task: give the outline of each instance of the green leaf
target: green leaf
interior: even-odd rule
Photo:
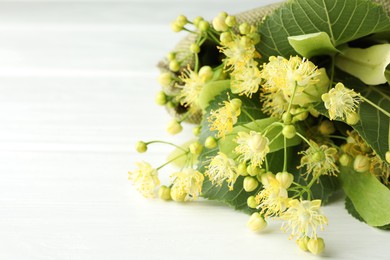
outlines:
[[[295,36],[289,36],[288,39],[289,44],[293,47],[296,52],[303,57],[310,58],[314,56],[323,55],[328,55],[339,52],[333,45],[328,34],[325,32],[319,32],[317,33],[306,34]]]
[[[242,126],[238,126],[234,127],[232,133],[231,133],[223,139],[220,140],[219,145],[220,151],[226,154],[230,158],[234,158],[238,156],[234,151],[237,144],[234,140],[238,132],[246,132],[255,131],[260,132],[264,130],[268,126],[278,121],[279,120],[273,117],[265,118],[253,121]],[[284,139],[283,135],[279,135],[279,137],[276,136],[281,133],[281,126],[276,126],[268,132],[266,137],[270,140],[274,140],[270,145],[270,153],[283,149],[284,145]],[[294,146],[300,143],[301,139],[297,136],[291,139],[287,139],[287,147]]]
[[[336,47],[340,45],[371,34],[390,30],[390,19],[382,7],[369,0],[335,0],[331,1],[325,0],[292,0],[287,2],[268,16],[265,19],[259,27],[259,32],[262,39],[257,46],[257,50],[261,53],[263,61],[267,61],[269,56],[273,56],[280,55],[285,57],[298,54],[289,43],[288,36],[294,36],[315,33],[324,32],[328,34],[332,45]]]
[[[372,226],[384,226],[390,224],[390,190],[372,175],[368,173],[359,173],[348,167],[340,167],[340,177],[344,191],[351,201],[356,211],[366,223]]]
[[[390,118],[373,106],[367,102],[361,102],[359,106],[359,111],[360,119],[358,123],[352,126],[359,134],[381,158],[385,162],[385,153],[390,150],[388,140],[390,139],[389,130]],[[386,111],[390,111],[390,88],[388,85],[382,86],[367,86],[357,79],[342,72],[337,72],[335,75],[335,82],[343,82],[346,87],[353,89],[357,92],[359,92],[369,100]],[[328,117],[329,117],[327,110],[321,102],[316,108],[320,113]]]
[[[220,80],[218,81],[212,81],[204,85],[199,95],[198,102],[199,107],[203,110],[205,110],[208,106],[211,100],[212,100],[223,91],[229,89],[230,87],[230,80]]]
[[[390,44],[389,43],[383,44],[374,45],[368,48],[363,49],[359,48],[343,47],[340,54],[336,56],[335,61],[335,65],[344,71],[358,78],[366,84],[371,85],[376,85],[383,84],[387,82],[385,75],[386,68],[390,62]]]

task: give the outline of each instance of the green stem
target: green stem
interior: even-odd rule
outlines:
[[[378,110],[385,114],[388,117],[390,117],[390,112],[387,111],[380,107],[374,103],[372,102],[368,99],[363,96],[361,96],[362,100],[363,100],[369,104],[374,107]]]
[[[290,112],[290,111],[294,97],[295,97],[297,86],[297,82],[295,82],[295,84],[292,96],[291,95],[291,99],[288,106],[287,113],[288,115]]]
[[[188,153],[188,150],[185,149],[181,147],[170,142],[162,141],[158,140],[154,140],[152,141],[146,142],[146,146],[147,145],[155,143],[167,144],[179,149],[186,153]]]
[[[284,137],[284,159],[283,168],[283,172],[286,172],[287,170],[287,144],[286,137]]]
[[[295,133],[302,139],[311,147],[312,146],[310,142],[311,141],[309,141],[302,135],[298,132]]]
[[[187,156],[188,152],[184,152],[186,153],[182,153],[181,155],[175,157],[167,162],[163,164],[157,168],[155,169],[158,170],[159,170],[165,166],[176,160],[185,155]]]

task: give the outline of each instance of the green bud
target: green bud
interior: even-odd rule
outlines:
[[[180,123],[176,120],[173,120],[169,122],[167,128],[166,127],[167,132],[173,135],[180,133],[182,130],[183,129]]]
[[[227,16],[225,20],[226,25],[229,25],[227,26],[232,27],[236,25],[237,21],[236,22],[236,17],[234,16]]]
[[[255,178],[247,176],[247,177],[244,178],[243,187],[246,192],[250,192],[255,190],[258,187],[259,183]]]
[[[171,196],[171,189],[168,187],[164,185],[163,185],[159,188],[158,193],[159,198],[160,198],[167,201],[172,199]]]
[[[239,30],[241,34],[249,34],[251,30],[251,26],[247,23],[245,22],[239,25]]]
[[[325,247],[325,244],[323,239],[321,238],[310,238],[310,239],[307,243],[307,247],[310,252],[315,255],[319,255],[320,254],[324,251]]]
[[[282,187],[286,189],[290,187],[294,179],[294,176],[291,174],[287,172],[280,172],[276,174],[276,178],[281,185]]]
[[[261,215],[257,212],[254,212],[250,217],[247,223],[247,227],[253,231],[256,232],[260,231],[266,228],[267,224],[267,223]]]
[[[333,134],[336,130],[334,125],[331,121],[327,120],[323,120],[325,121],[322,121],[319,127],[319,132],[323,135],[329,135]]]
[[[271,179],[275,179],[275,175],[271,172],[267,172],[261,175],[261,183],[264,185],[268,185],[270,180]]]
[[[172,190],[171,188],[170,195],[172,199],[173,200],[177,202],[184,202],[187,195],[186,193],[182,193],[178,191],[179,190],[173,188]]]
[[[370,168],[370,160],[367,156],[359,154],[355,158],[353,166],[355,171],[362,173],[368,171]]]
[[[286,125],[283,127],[282,134],[288,139],[289,139],[293,138],[296,134],[296,130],[294,125]]]
[[[297,108],[295,111],[293,119],[294,122],[294,120],[297,121],[303,121],[308,117],[309,113],[306,109],[302,108]]]
[[[193,133],[195,136],[199,136],[201,132],[201,126],[198,126],[193,128]]]
[[[187,17],[183,15],[179,15],[176,19],[176,23],[181,26],[184,27],[188,22],[188,21]]]
[[[176,55],[176,53],[175,52],[171,52],[167,54],[167,59],[170,61],[175,59]]]
[[[179,31],[183,30],[183,26],[178,23],[175,21],[171,23],[171,30],[174,32],[181,32]]]
[[[242,102],[239,98],[235,98],[231,100],[230,103],[231,103],[234,110],[237,111],[241,108],[242,104]]]
[[[256,208],[258,205],[256,201],[255,196],[249,196],[247,200],[247,203],[248,207],[252,208]]]
[[[143,153],[147,151],[147,145],[146,143],[142,141],[138,141],[136,144],[136,151],[139,153]]]
[[[228,26],[225,22],[225,18],[226,20],[227,14],[226,16],[221,14],[214,18],[212,22],[213,26],[216,31],[220,31],[222,32],[227,30],[228,28]]]
[[[254,165],[250,165],[247,169],[249,175],[252,176],[256,176],[261,173],[261,169],[258,166]]]
[[[285,124],[290,124],[292,121],[292,117],[291,113],[289,113],[285,112],[282,116],[282,119]]]
[[[204,144],[206,148],[211,149],[215,148],[217,145],[217,141],[214,137],[210,136],[206,138],[205,143],[206,144]]]
[[[214,74],[214,73],[211,67],[209,66],[202,66],[199,71],[198,73],[200,78],[201,78],[203,82],[206,82],[212,79]]]
[[[178,61],[177,60],[173,60],[169,62],[169,69],[174,72],[176,72],[180,70],[180,65]]]
[[[304,251],[308,251],[308,249],[307,245],[310,239],[308,236],[304,236],[304,237],[297,239],[296,242],[299,248]]]
[[[200,22],[204,20],[204,18],[200,16],[197,16],[193,21],[194,26],[198,28],[200,23]]]
[[[312,156],[313,156],[312,158],[314,162],[321,162],[325,159],[325,155],[323,151],[319,151],[315,152]]]
[[[348,166],[352,164],[353,160],[353,158],[347,154],[345,154],[345,153],[341,155],[339,159],[340,164],[343,166]]]
[[[193,42],[190,46],[190,50],[191,52],[196,54],[200,52],[200,46],[198,44],[194,43]]]
[[[191,153],[195,155],[199,155],[202,151],[203,150],[203,146],[198,142],[193,142],[195,143],[190,144],[189,149]]]
[[[255,43],[255,45],[259,43],[261,38],[260,39],[260,35],[257,33],[251,33],[247,36],[250,37],[253,42],[254,45]]]
[[[356,113],[350,113],[346,114],[346,123],[350,125],[354,125],[358,123],[360,119],[360,118],[359,114],[355,112]]]
[[[248,175],[246,163],[245,162],[241,162],[238,166],[237,168],[238,172],[241,176],[246,176]]]
[[[199,22],[199,30],[203,32],[206,32],[210,27],[210,23],[206,21],[203,20]]]
[[[158,81],[161,86],[166,87],[170,86],[170,85],[172,81],[171,73],[169,72],[163,72],[165,73],[161,73],[158,78]]]
[[[166,94],[162,91],[161,91],[159,92],[158,92],[155,98],[155,100],[156,104],[161,105],[165,105],[167,102],[167,98]]]
[[[232,41],[233,40],[232,35],[230,32],[223,32],[222,34],[221,32],[220,39],[220,40],[223,45],[228,43]]]

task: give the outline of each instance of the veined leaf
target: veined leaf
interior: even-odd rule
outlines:
[[[290,44],[298,54],[304,57],[309,58],[320,55],[328,55],[339,52],[333,45],[328,34],[324,32],[317,32],[319,33],[314,33],[287,37]]]
[[[203,110],[205,110],[208,106],[211,100],[212,100],[223,91],[229,89],[230,85],[230,80],[219,80],[217,81],[212,81],[204,85],[199,95],[198,102],[199,107]]]
[[[359,173],[348,167],[340,167],[340,176],[343,188],[346,194],[363,220],[368,224],[372,226],[384,226],[390,224],[390,190],[381,183],[373,176],[368,173]]]
[[[269,56],[273,56],[280,55],[286,57],[297,54],[288,41],[288,37],[313,33],[324,32],[328,34],[332,45],[336,47],[340,45],[371,34],[390,30],[390,19],[387,15],[382,7],[374,3],[370,0],[309,0],[292,0],[287,2],[277,9],[265,19],[258,29],[261,36],[261,40],[257,46],[257,50],[261,53],[263,61],[267,61]]]

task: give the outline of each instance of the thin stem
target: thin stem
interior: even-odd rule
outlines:
[[[255,124],[258,128],[259,126],[256,121],[249,112],[242,108],[241,107],[241,111],[245,113],[244,114],[248,116]]]
[[[188,152],[184,152],[186,153],[182,153],[181,155],[175,157],[163,164],[157,168],[156,169],[156,170],[160,170],[160,169],[176,160],[185,155],[187,156]]]
[[[266,172],[270,171],[269,170],[269,166],[268,161],[266,155],[265,158]]]
[[[363,96],[361,96],[362,99],[369,104],[377,109],[383,113],[388,117],[390,117],[390,112],[387,111],[380,107],[374,103],[372,102],[368,99]]]
[[[284,161],[283,168],[283,172],[286,172],[287,170],[287,144],[286,137],[284,137]]]
[[[347,140],[347,138],[343,136],[332,135],[328,135],[329,138],[341,139],[342,140]]]
[[[291,99],[288,106],[287,113],[288,115],[290,112],[290,111],[294,97],[295,97],[297,86],[297,82],[295,82],[295,84],[292,96],[291,95]]]
[[[146,146],[147,145],[155,143],[167,144],[179,149],[186,153],[188,153],[188,150],[185,149],[181,147],[170,142],[162,141],[158,140],[154,140],[152,141],[146,142]]]
[[[298,132],[295,133],[302,139],[311,147],[312,146],[310,142],[311,141],[309,141],[302,135]]]

